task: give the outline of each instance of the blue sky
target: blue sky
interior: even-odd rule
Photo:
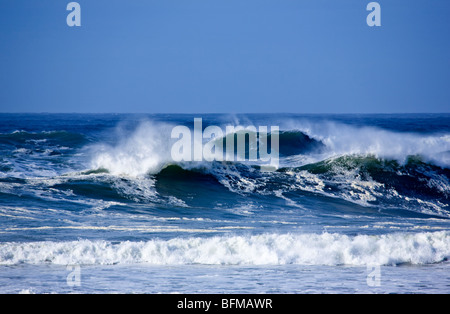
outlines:
[[[69,27],[66,23],[68,0],[1,0],[0,5],[0,112],[99,112],[174,113],[256,113],[260,112],[331,113],[450,112],[450,0],[388,0],[378,1],[381,6],[382,27],[369,27],[366,23],[368,0],[108,0],[80,0],[82,27]]]

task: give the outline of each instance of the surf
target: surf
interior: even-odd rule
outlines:
[[[115,265],[119,264],[174,265],[305,265],[349,266],[382,265],[390,266],[403,264],[424,265],[445,262],[450,256],[450,236],[448,232],[396,233],[381,235],[365,235],[349,236],[333,233],[311,234],[264,234],[245,236],[225,236],[174,238],[169,240],[157,239],[146,241],[125,241],[119,242],[83,240],[54,242],[48,241],[0,244],[0,265],[41,264],[68,265]]]

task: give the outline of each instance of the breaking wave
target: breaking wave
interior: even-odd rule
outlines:
[[[174,162],[170,156],[171,142],[167,140],[170,136],[171,125],[162,125],[144,122],[134,132],[122,137],[115,146],[95,146],[95,152],[91,161],[91,169],[103,170],[112,175],[137,178],[148,177],[156,178],[156,182],[164,180],[167,184],[170,180],[190,182],[199,189],[202,183],[210,185],[222,185],[232,192],[282,196],[286,193],[299,191],[313,193],[346,200],[364,206],[379,206],[383,208],[399,208],[424,214],[450,218],[449,204],[450,186],[450,171],[448,167],[450,158],[450,136],[440,134],[426,134],[400,133],[368,127],[359,128],[333,123],[325,123],[310,125],[279,131],[280,167],[273,172],[261,172],[257,164],[248,162]]]
[[[4,243],[0,244],[0,265],[36,264],[81,265],[141,264],[162,265],[183,265],[192,264],[215,265],[283,265],[287,264],[304,265],[350,265],[355,266],[371,264],[386,265],[410,264],[417,265],[437,263],[445,261],[450,257],[450,235],[447,231],[430,233],[400,233],[381,235],[367,235],[349,236],[331,233],[315,234],[266,234],[247,236],[219,236],[204,238],[197,237],[162,240],[158,239],[138,242],[116,242],[83,240],[67,242],[46,242]]]
[[[287,129],[280,131],[280,167],[273,172],[260,171],[258,164],[244,162],[173,162],[170,153],[172,144],[170,135],[173,125],[146,121],[141,123],[133,130],[118,132],[113,143],[98,142],[88,143],[85,136],[64,131],[56,131],[35,133],[20,131],[0,135],[0,145],[14,145],[14,150],[10,150],[11,157],[0,157],[0,193],[22,195],[48,195],[47,189],[64,196],[69,195],[114,201],[148,202],[161,204],[176,199],[176,204],[187,205],[189,197],[205,189],[210,195],[202,195],[206,207],[208,199],[230,198],[230,193],[253,197],[260,195],[282,198],[292,203],[298,203],[295,194],[306,193],[340,199],[364,206],[383,208],[396,208],[422,214],[450,218],[450,173],[449,164],[450,136],[443,134],[424,134],[402,133],[366,127],[359,128],[335,123],[324,123],[292,125]],[[79,164],[77,153],[64,145],[82,146],[83,171],[69,171],[73,164]],[[41,188],[47,190],[39,192],[39,179],[44,182]],[[25,181],[33,173],[34,179]],[[28,191],[26,182],[31,182]]]

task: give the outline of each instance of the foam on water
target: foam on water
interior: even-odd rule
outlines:
[[[48,242],[4,243],[0,244],[0,265],[35,264],[47,263],[64,265],[71,264],[87,265],[100,264],[129,264],[176,265],[195,264],[218,265],[282,265],[286,264],[307,265],[363,265],[367,264],[392,265],[407,263],[418,265],[442,262],[450,257],[450,232],[397,233],[371,236],[367,235],[349,236],[334,233],[312,234],[268,234],[245,236],[217,236],[205,238],[196,237],[165,240],[156,239],[144,242],[134,242],[128,241],[117,243],[105,241],[96,241],[84,240],[68,242]]]

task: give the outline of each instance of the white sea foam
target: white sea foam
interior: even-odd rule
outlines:
[[[171,265],[199,264],[218,265],[279,265],[286,264],[309,265],[364,265],[368,264],[393,265],[402,263],[425,264],[440,262],[450,257],[450,232],[438,231],[437,232],[399,233],[380,235],[367,235],[349,236],[331,233],[315,234],[267,234],[248,236],[228,236],[177,238],[166,240],[157,239],[144,242],[127,242],[114,243],[106,241],[96,241],[82,240],[70,242],[48,242],[4,243],[0,244],[0,265],[33,264],[47,263],[64,265],[71,264],[87,265],[98,264],[132,264]]]
[[[419,155],[436,164],[446,167],[450,166],[450,136],[443,134],[421,134],[397,132],[371,127],[358,127],[332,122],[320,122],[313,123],[309,121],[297,121],[287,124],[289,128],[298,130],[319,141],[326,145],[325,153],[315,156],[321,160],[336,156],[349,155],[372,155],[382,158],[398,160],[401,163],[405,162],[408,156]]]
[[[112,175],[122,175],[136,177],[151,173],[153,174],[159,172],[165,165],[171,161],[170,156],[170,132],[171,126],[162,123],[157,124],[149,122],[142,122],[131,135],[118,130],[119,141],[115,146],[100,144],[91,147],[91,152],[92,156],[91,165],[93,169],[103,168],[108,170]]]

